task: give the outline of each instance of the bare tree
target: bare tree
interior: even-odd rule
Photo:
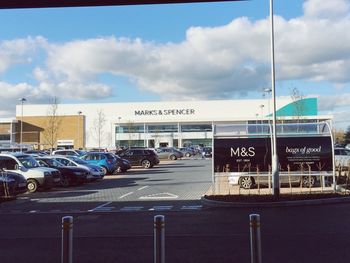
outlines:
[[[46,145],[48,145],[51,151],[54,147],[55,148],[60,127],[62,121],[60,117],[58,115],[58,107],[59,101],[57,97],[53,97],[50,101],[50,104],[47,113],[47,120],[45,128],[43,134],[44,140]]]
[[[333,130],[332,130],[334,138],[335,143],[340,144],[344,144],[345,140],[345,131],[341,129],[336,129],[338,128],[333,127]]]
[[[94,127],[93,125],[94,137],[97,139],[98,143],[98,148],[101,149],[101,145],[104,139],[104,133],[105,135],[104,127],[106,123],[106,120],[105,115],[102,109],[99,109],[97,112],[97,118],[94,119]]]
[[[304,99],[304,95],[302,94],[298,88],[294,87],[291,91],[291,97],[293,101],[294,106],[294,110],[293,114],[297,119],[298,124],[304,113],[305,109],[305,102],[302,100]]]

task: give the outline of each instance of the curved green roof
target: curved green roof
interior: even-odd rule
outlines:
[[[276,116],[316,116],[318,115],[317,98],[307,98],[299,100],[298,100],[284,106],[276,111]]]

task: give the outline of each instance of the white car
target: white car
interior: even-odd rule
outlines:
[[[335,148],[334,150],[335,162],[335,166],[337,167],[341,166],[342,167],[349,167],[350,161],[350,149],[344,148]]]
[[[27,182],[27,188],[29,192],[36,192],[40,186],[41,187],[48,189],[55,185],[59,185],[61,178],[61,173],[56,169],[49,168],[40,166],[33,157],[27,154],[19,153],[12,153],[10,154],[0,154],[0,167],[6,171],[13,171],[22,174],[26,178]]]

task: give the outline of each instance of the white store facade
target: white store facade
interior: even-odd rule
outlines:
[[[165,102],[109,103],[75,104],[58,104],[57,115],[62,116],[69,116],[80,115],[84,117],[84,127],[77,127],[84,131],[84,148],[94,148],[98,146],[105,148],[112,149],[118,146],[145,146],[150,147],[171,146],[180,147],[186,144],[202,144],[206,146],[211,146],[213,134],[213,126],[219,124],[239,124],[243,126],[249,124],[267,122],[271,119],[272,103],[266,99],[257,99],[253,100],[221,100],[199,101]],[[277,98],[277,111],[278,121],[291,122],[296,120],[306,122],[317,122],[331,120],[331,116],[319,116],[317,110],[317,98],[308,98],[298,101],[287,98]],[[24,117],[44,116],[51,105],[36,105],[26,104],[23,113]],[[61,138],[58,145],[74,148],[74,138]],[[18,117],[21,113],[21,106],[17,104],[16,113]],[[62,145],[62,141],[66,141],[68,145]],[[98,130],[96,126],[101,126]]]

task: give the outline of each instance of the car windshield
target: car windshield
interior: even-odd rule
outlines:
[[[18,156],[17,158],[21,163],[24,167],[29,168],[33,168],[40,167],[40,166],[35,159],[31,156]]]
[[[82,156],[86,154],[88,152],[80,150],[76,150],[76,152],[80,155],[78,156]]]
[[[87,164],[87,162],[77,157],[73,156],[71,156],[67,157],[78,164],[82,164],[83,165]]]
[[[106,154],[107,158],[107,159],[112,160],[110,159],[115,159],[116,157],[112,154]]]
[[[54,159],[44,159],[45,162],[51,166],[58,167],[64,167],[64,166],[63,164],[59,162]]]

